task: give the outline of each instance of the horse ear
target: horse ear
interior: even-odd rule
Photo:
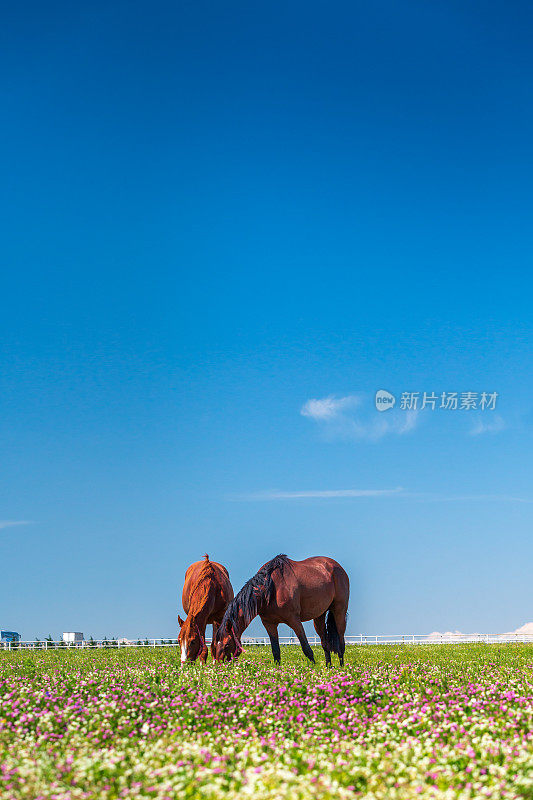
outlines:
[[[183,621],[178,613],[178,621],[180,628],[183,626],[184,622],[184,619]]]

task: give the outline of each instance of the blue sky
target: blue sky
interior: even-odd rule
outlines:
[[[531,581],[533,501],[531,458],[533,439],[531,274],[533,13],[528,3],[266,3],[94,3],[82,6],[58,2],[52,6],[32,3],[4,9],[2,29],[2,249],[0,338],[2,627],[19,630],[25,639],[79,629],[87,635],[174,636],[185,568],[205,552],[228,566],[235,590],[275,553],[333,555],[347,568],[353,586],[348,632],[507,631],[533,620]],[[398,407],[402,392],[498,392],[497,409],[406,412]],[[380,415],[372,405],[378,388],[398,397],[395,408]]]

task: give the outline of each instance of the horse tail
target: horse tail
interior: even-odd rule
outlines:
[[[326,619],[326,639],[330,652],[340,654],[340,639],[335,620],[331,607],[328,611]]]

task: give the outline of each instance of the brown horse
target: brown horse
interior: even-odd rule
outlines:
[[[181,648],[181,661],[201,659],[204,663],[207,659],[208,651],[205,641],[205,632],[207,624],[213,624],[213,642],[218,627],[229,603],[233,600],[234,594],[227,569],[220,564],[210,561],[206,553],[203,561],[193,562],[186,571],[185,580],[182,596],[183,608],[188,616],[184,622],[178,614],[178,621],[181,629],[178,638],[178,642]],[[214,655],[213,643],[212,650]]]
[[[242,653],[241,636],[254,617],[259,615],[270,638],[274,661],[280,664],[281,658],[278,634],[278,625],[283,622],[292,628],[299,640],[305,655],[314,663],[315,659],[301,623],[312,619],[325,653],[326,665],[331,666],[331,651],[338,654],[341,666],[344,662],[346,617],[349,597],[349,578],[344,569],[333,559],[323,556],[316,556],[300,561],[293,561],[285,555],[278,555],[262,567],[243,587],[228,607],[217,633],[214,657],[216,661],[228,661]]]

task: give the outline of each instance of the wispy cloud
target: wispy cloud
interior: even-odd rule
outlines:
[[[497,433],[505,429],[506,425],[502,417],[498,415],[490,418],[483,417],[483,419],[478,418],[475,423],[474,427],[470,431],[470,435],[476,436],[488,433]]]
[[[307,490],[285,491],[270,490],[242,495],[235,496],[230,499],[243,500],[265,500],[304,499],[321,498],[319,499],[345,498],[380,497],[397,494],[403,492],[401,486],[393,489],[347,489],[325,490]]]
[[[304,490],[266,490],[229,496],[225,499],[236,501],[268,501],[302,499],[318,499],[367,498],[384,498],[391,497],[401,499],[410,499],[423,502],[493,502],[516,503],[533,503],[533,498],[502,494],[485,494],[449,495],[427,492],[412,492],[400,487],[383,489],[326,489]]]
[[[385,414],[377,412],[375,408],[365,403],[363,397],[359,395],[348,395],[340,397],[334,395],[330,395],[323,398],[314,398],[307,400],[300,410],[301,415],[311,419],[319,425],[326,438],[333,439],[347,439],[376,441],[389,434],[402,435],[409,433],[416,427],[418,420],[418,412],[414,410],[390,410]]]
[[[0,529],[8,528],[11,527],[27,525],[32,524],[32,521],[28,520],[22,520],[18,521],[12,520],[0,520]]]
[[[361,405],[361,398],[356,395],[350,395],[342,397],[337,397],[330,395],[321,399],[309,399],[304,405],[301,410],[301,415],[317,420],[331,420],[350,409],[354,409]]]

